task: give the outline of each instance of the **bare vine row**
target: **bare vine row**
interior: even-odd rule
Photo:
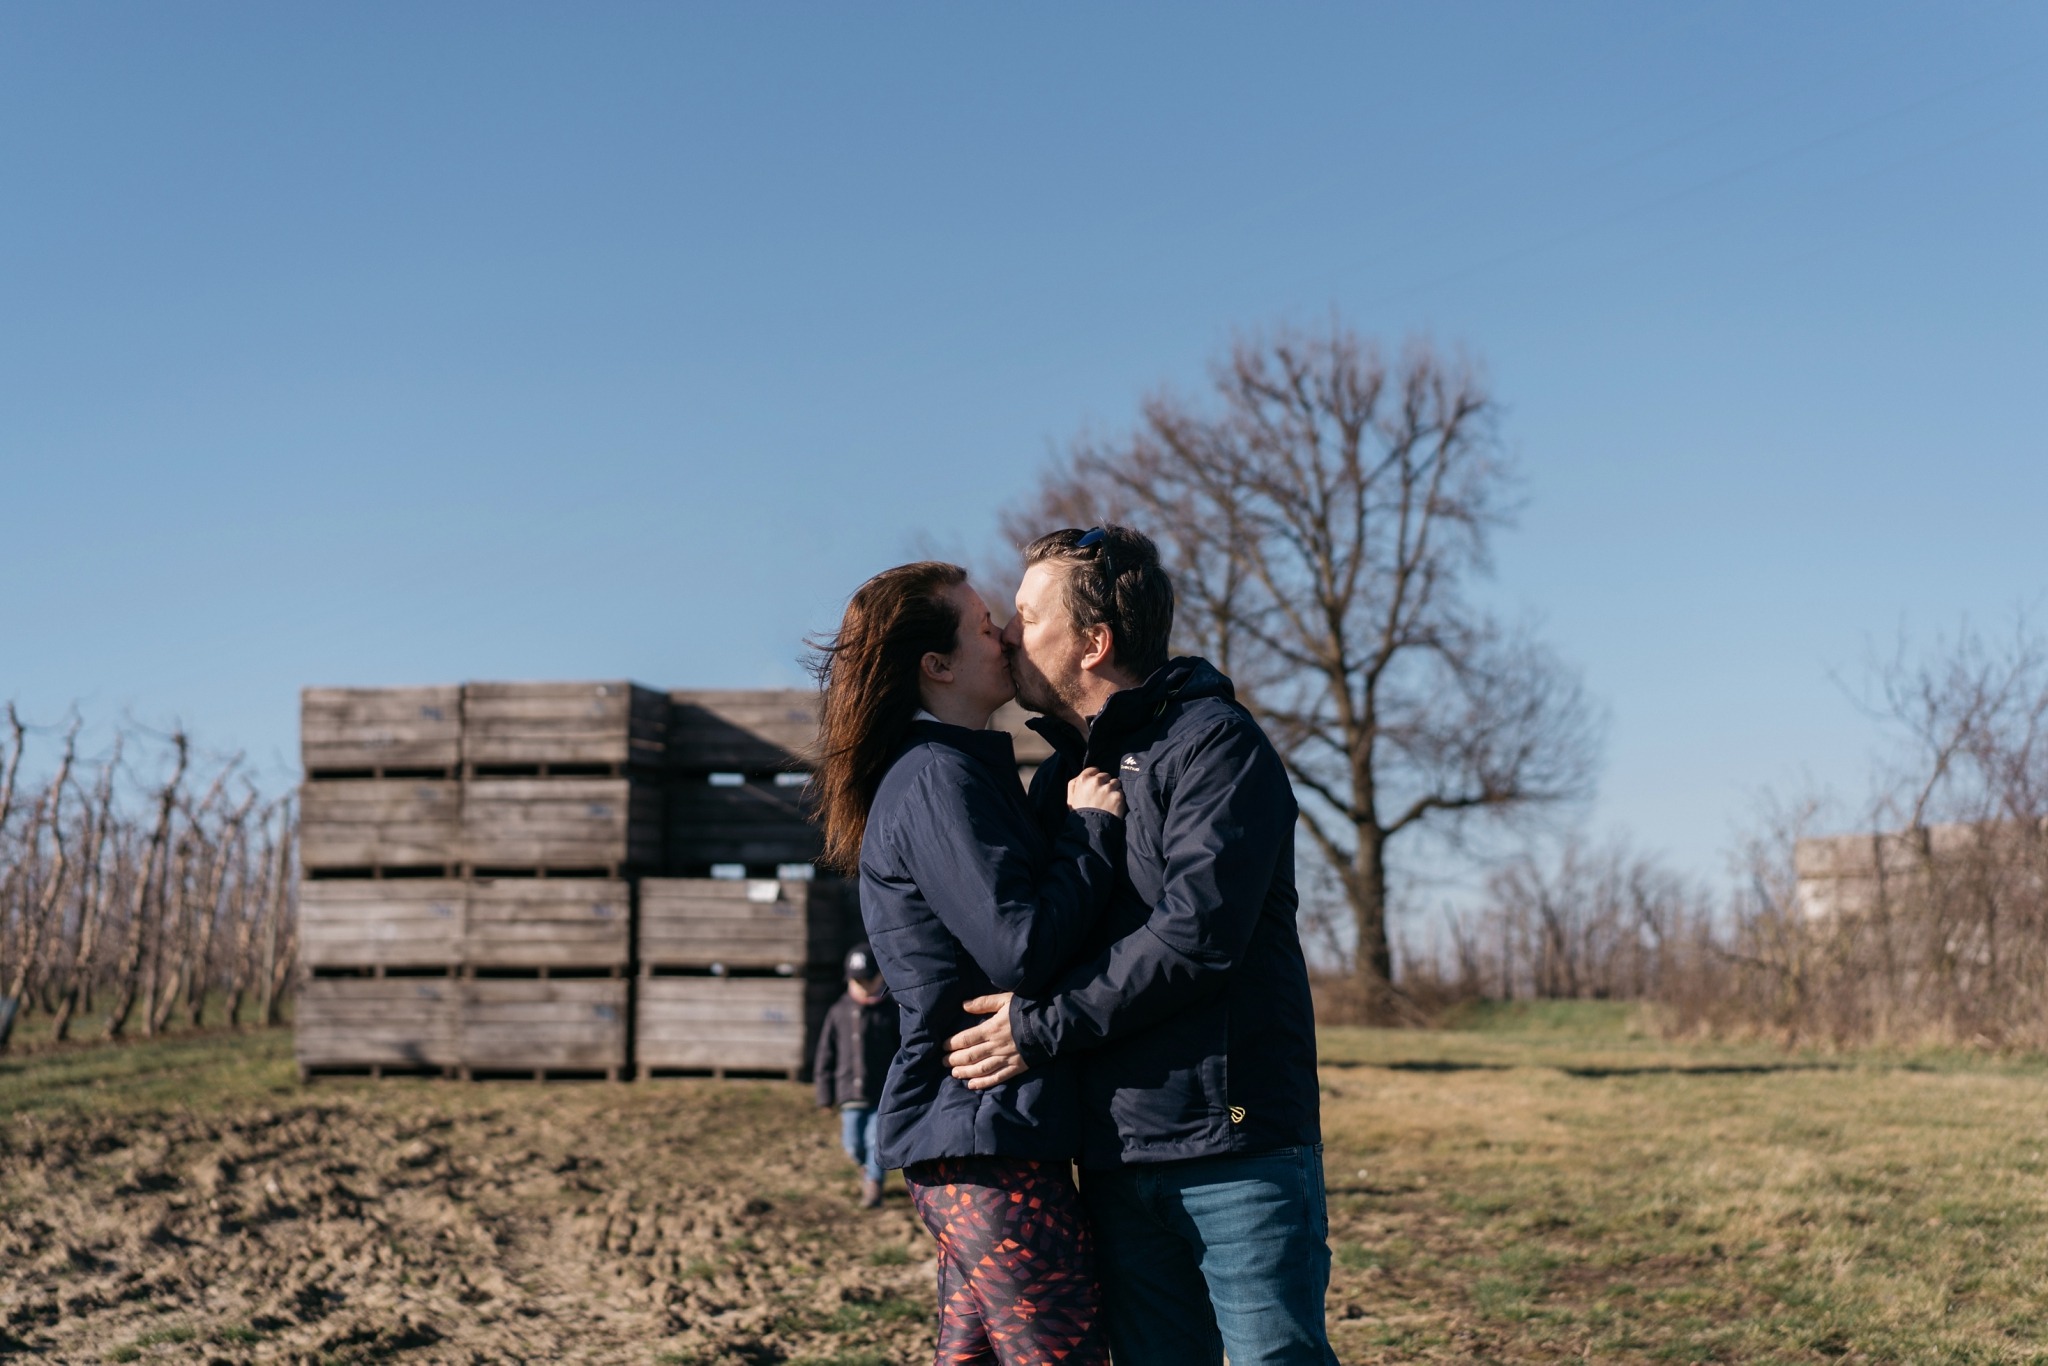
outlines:
[[[74,717],[60,733],[35,730],[8,704],[0,740],[0,1050],[6,1047],[21,1021],[46,1016],[47,1036],[59,1041],[90,1032],[107,1039],[211,1024],[278,1023],[296,956],[296,813],[293,796],[265,796],[238,756],[217,761],[201,757],[182,730],[161,738],[131,726],[116,732],[98,756],[80,754],[81,723]]]

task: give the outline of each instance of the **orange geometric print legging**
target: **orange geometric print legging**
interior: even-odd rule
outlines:
[[[1108,1366],[1109,1354],[1100,1316],[1100,1290],[1094,1263],[1094,1242],[1067,1163],[993,1157],[936,1159],[910,1166],[903,1174],[921,1219],[938,1243],[939,1326],[936,1366]]]

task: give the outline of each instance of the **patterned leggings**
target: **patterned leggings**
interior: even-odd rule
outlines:
[[[1094,1242],[1066,1163],[995,1157],[928,1160],[905,1169],[904,1178],[921,1219],[939,1244],[938,1289],[941,1302],[936,1366],[1109,1366],[1108,1344],[1100,1319],[1100,1290],[1094,1263]]]

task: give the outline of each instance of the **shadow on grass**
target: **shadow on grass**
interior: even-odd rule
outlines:
[[[1377,1198],[1390,1198],[1418,1194],[1426,1188],[1420,1185],[1394,1186],[1381,1186],[1358,1182],[1342,1183],[1326,1183],[1326,1195],[1333,1197],[1358,1196]]]
[[[1733,1076],[1764,1075],[1778,1073],[1848,1070],[1846,1064],[1831,1062],[1785,1062],[1781,1063],[1681,1065],[1562,1066],[1555,1068],[1566,1075],[1587,1079],[1656,1075]]]
[[[1507,1071],[1523,1064],[1434,1060],[1418,1060],[1385,1062],[1342,1059],[1320,1059],[1317,1064],[1320,1069],[1345,1070],[1369,1068],[1388,1071],[1426,1073],[1456,1073],[1478,1071]]]
[[[1622,1077],[1666,1075],[1711,1076],[1747,1076],[1780,1073],[1847,1070],[1848,1063],[1792,1061],[1777,1063],[1723,1064],[1588,1065],[1579,1067],[1545,1063],[1472,1062],[1440,1060],[1407,1060],[1383,1062],[1323,1058],[1317,1067],[1332,1070],[1373,1069],[1410,1073],[1441,1074],[1509,1071],[1518,1068],[1555,1071],[1575,1078],[1595,1080]]]

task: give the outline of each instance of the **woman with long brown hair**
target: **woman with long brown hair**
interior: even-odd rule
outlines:
[[[970,1022],[961,1003],[992,991],[1042,992],[1073,959],[1113,892],[1122,861],[1122,795],[1113,777],[1091,768],[1068,784],[1069,808],[1061,828],[1048,837],[1026,802],[1008,733],[987,729],[992,714],[1015,695],[1008,662],[986,607],[959,566],[925,561],[884,571],[855,592],[836,635],[821,645],[817,666],[824,702],[819,782],[828,864],[859,875],[862,912],[870,946],[901,1012],[902,1041],[883,1088],[876,1126],[884,1165],[901,1168],[921,1218],[939,1243],[939,1363],[1107,1366],[1091,1238],[1072,1183],[1070,1161],[1079,1151],[1078,1092],[1070,1072],[1056,1063],[979,1092],[950,1077],[944,1040]]]

